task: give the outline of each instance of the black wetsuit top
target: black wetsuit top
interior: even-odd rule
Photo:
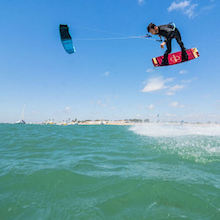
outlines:
[[[175,26],[171,24],[166,24],[168,25],[162,25],[158,26],[159,30],[159,33],[158,31],[157,35],[162,36],[165,38],[165,42],[167,42],[167,40],[169,40],[173,38],[174,38],[175,34],[175,30],[176,30]]]

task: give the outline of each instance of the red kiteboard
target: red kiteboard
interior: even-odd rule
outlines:
[[[188,61],[199,57],[199,53],[197,49],[198,48],[194,48],[190,49],[186,50],[186,51],[188,55],[188,60],[184,61],[182,61],[181,52],[181,51],[169,54],[168,57],[169,66],[170,65],[172,65]],[[162,66],[164,65],[161,65],[163,58],[163,56],[158,57],[154,58],[152,60],[154,66],[157,67]]]

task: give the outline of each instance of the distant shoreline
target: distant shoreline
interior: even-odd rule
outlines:
[[[205,126],[216,125],[220,125],[220,123],[218,122],[179,122],[175,121],[163,122],[136,122],[118,121],[81,121],[79,122],[45,122],[33,123],[31,122],[27,123],[24,124],[28,125],[60,125],[64,126],[77,125],[109,125],[122,126],[145,125],[167,125],[196,125]],[[19,123],[0,123],[1,124],[21,124]]]

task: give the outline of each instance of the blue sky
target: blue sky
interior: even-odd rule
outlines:
[[[219,52],[220,48],[219,13],[219,3],[215,0],[170,0],[166,1],[138,0],[44,0],[33,1],[23,0],[1,0],[0,5],[0,23],[1,27],[0,42],[0,61],[0,122],[13,122],[20,119],[23,106],[25,105],[25,120],[35,122],[53,118],[58,121],[69,118],[88,119],[97,119],[154,118],[159,113],[162,119],[204,121],[220,121],[220,83]],[[138,39],[99,41],[86,41],[74,39],[120,37],[146,34],[146,27],[151,21],[159,25],[174,22],[181,32],[183,41],[187,48],[197,47],[201,55],[199,59],[173,66],[154,69],[150,58],[164,54],[158,43],[150,40]],[[60,42],[58,28],[60,24],[68,24],[77,52],[72,55],[65,53]],[[173,52],[179,50],[177,43],[173,41]]]

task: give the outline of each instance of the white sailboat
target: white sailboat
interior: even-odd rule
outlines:
[[[16,122],[16,124],[26,124],[26,122],[24,120],[24,113],[26,104],[25,106],[24,104],[21,115],[21,119]]]

